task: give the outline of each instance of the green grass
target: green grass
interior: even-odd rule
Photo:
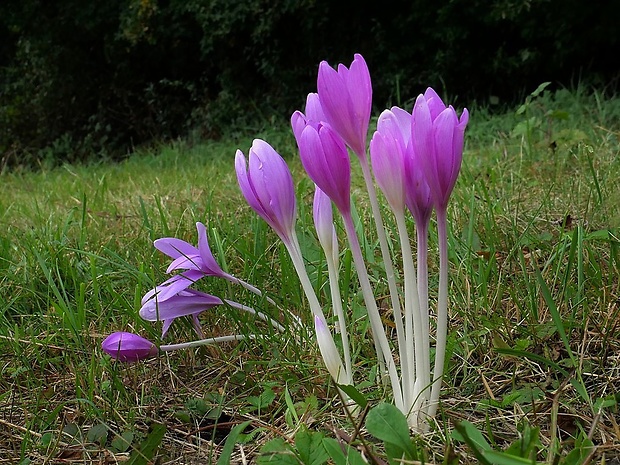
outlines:
[[[233,450],[236,463],[255,460],[262,445],[275,437],[291,441],[300,425],[334,438],[336,428],[352,434],[355,429],[334,402],[336,395],[308,334],[297,344],[291,334],[275,334],[268,328],[225,307],[203,314],[203,326],[214,335],[261,330],[266,335],[256,341],[187,351],[132,365],[115,364],[99,350],[102,339],[113,330],[130,330],[158,342],[160,329],[137,316],[141,295],[165,278],[166,258],[151,246],[155,238],[173,236],[195,243],[195,221],[206,223],[213,251],[224,268],[264,290],[281,305],[308,319],[309,311],[290,262],[277,238],[245,203],[236,184],[233,165],[236,148],[247,152],[253,136],[264,137],[289,161],[296,181],[299,209],[298,231],[310,274],[320,292],[326,280],[311,221],[312,184],[304,177],[289,128],[276,128],[268,132],[190,147],[178,144],[134,155],[123,163],[65,167],[37,172],[4,173],[0,178],[0,463],[100,463],[106,456],[124,460],[134,448],[157,442],[155,424],[166,424],[158,463],[217,463],[227,434],[236,425],[250,420],[250,436]],[[620,457],[620,432],[617,401],[612,397],[620,391],[620,99],[583,91],[559,91],[532,98],[520,114],[491,115],[484,109],[474,109],[468,131],[463,167],[449,208],[451,277],[448,365],[437,428],[416,442],[429,463],[446,463],[453,453],[465,463],[477,463],[476,454],[462,442],[450,439],[454,424],[468,419],[498,451],[519,438],[525,423],[540,428],[539,460],[553,461],[569,453],[587,436],[599,447],[588,460],[596,463]],[[372,347],[356,343],[358,387],[374,406],[385,394],[373,377]],[[205,278],[199,288],[271,311],[261,300],[213,278]],[[352,312],[359,312],[360,296],[344,255],[341,282]],[[371,276],[381,280],[381,265],[372,226],[366,228]],[[431,236],[430,295],[435,299],[437,282],[436,240]],[[360,179],[353,189],[362,224],[370,224]],[[176,321],[168,340],[191,340],[191,325]],[[385,283],[380,280],[378,295],[385,295]]]

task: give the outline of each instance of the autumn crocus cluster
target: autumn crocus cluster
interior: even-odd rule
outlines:
[[[356,55],[349,68],[341,64],[335,69],[326,62],[320,63],[316,91],[308,95],[304,111],[296,111],[290,119],[303,167],[315,185],[313,217],[319,244],[324,252],[329,280],[329,298],[320,299],[307,273],[296,233],[297,206],[293,178],[283,158],[265,141],[256,139],[246,155],[238,149],[235,159],[235,169],[240,188],[248,204],[278,235],[289,254],[308,301],[318,348],[330,374],[338,386],[355,384],[355,362],[348,332],[365,324],[353,320],[349,302],[343,302],[340,290],[340,247],[346,243],[354,263],[370,330],[368,336],[374,344],[379,372],[390,386],[395,405],[405,414],[411,427],[424,430],[436,412],[445,360],[448,290],[447,205],[460,170],[468,113],[465,109],[460,116],[430,88],[417,98],[411,112],[395,107],[381,113],[369,143],[368,138],[372,100],[371,78],[362,55]],[[241,285],[252,292],[259,293],[258,289],[222,271],[209,251],[205,227],[198,223],[199,245],[195,247],[177,239],[162,239],[154,245],[173,260],[168,270],[174,276],[145,295],[140,315],[146,319],[163,321],[164,334],[175,317],[190,316],[201,335],[199,314],[215,305],[226,305],[252,312],[278,329],[283,327],[266,315],[233,302],[192,289],[191,285],[204,276],[216,276]],[[374,223],[372,234],[377,234],[394,319],[387,329],[377,303],[376,279],[371,283],[360,241],[368,232],[354,221],[351,191],[351,158],[360,163]],[[130,361],[172,348],[152,344],[124,334],[105,341],[104,350],[122,360]],[[427,260],[429,227],[433,211],[436,215],[440,266],[437,304],[429,304]],[[393,260],[382,215],[389,209],[393,217],[400,248],[398,264]],[[415,224],[416,236],[415,258],[409,233],[411,218]],[[307,319],[297,316],[291,321],[300,328]],[[384,203],[377,196],[375,182],[383,193]],[[434,319],[429,316],[431,308],[436,308]],[[337,231],[343,231],[346,238],[339,239]],[[395,264],[400,271],[396,280]],[[434,362],[430,357],[434,346]]]
[[[411,113],[397,107],[384,111],[380,116],[370,143],[370,164],[367,155],[367,136],[371,111],[372,91],[368,68],[362,56],[357,55],[349,68],[341,64],[335,69],[324,62],[319,65],[318,92],[308,95],[304,112],[296,111],[290,120],[303,166],[316,187],[313,214],[319,242],[325,253],[331,296],[328,302],[320,302],[306,274],[295,233],[295,199],[290,174],[282,158],[264,141],[254,140],[247,162],[242,152],[237,152],[236,169],[241,189],[249,204],[274,230],[284,242],[299,275],[313,314],[318,346],[331,376],[340,385],[353,382],[355,375],[348,334],[353,324],[343,304],[339,288],[339,243],[334,225],[332,204],[338,211],[359,280],[380,370],[388,376],[396,406],[407,415],[410,426],[424,429],[428,418],[436,413],[444,364],[447,327],[448,262],[447,257],[447,204],[459,172],[462,158],[464,133],[468,120],[467,109],[459,117],[452,106],[446,106],[434,90],[430,89],[418,97]],[[376,301],[376,295],[368,275],[359,236],[365,233],[356,228],[352,214],[350,148],[361,165],[386,273],[396,330],[396,344],[389,341]],[[432,324],[429,313],[427,256],[429,225],[433,209],[436,213],[439,239],[440,273],[436,322]],[[402,281],[397,283],[378,200],[370,167],[394,217],[400,242]],[[416,224],[417,257],[414,261],[407,224],[409,213]],[[434,366],[431,370],[431,327],[436,327]],[[340,333],[339,345],[334,338],[334,333]],[[326,311],[333,308],[333,320]]]

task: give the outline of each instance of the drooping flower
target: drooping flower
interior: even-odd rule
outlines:
[[[333,69],[326,61],[320,63],[317,84],[319,100],[327,122],[332,128],[336,130],[358,157],[365,157],[367,136],[372,104],[372,87],[368,67],[363,57],[359,54],[355,54],[350,69],[342,64],[338,65],[337,70]]]
[[[144,301],[139,313],[142,318],[147,321],[163,321],[162,338],[165,336],[173,320],[179,317],[188,315],[192,317],[194,327],[199,336],[204,337],[198,318],[198,315],[203,312],[223,303],[220,298],[192,289],[187,290],[183,290],[164,300],[160,300],[157,294],[153,295],[148,299]]]
[[[116,332],[109,335],[102,343],[102,350],[113,358],[122,362],[134,362],[155,356],[159,351],[155,344],[142,337],[132,333],[126,332]]]
[[[433,89],[428,88],[424,95],[418,96],[414,105],[412,123],[412,138],[416,159],[428,185],[433,203],[436,208],[445,209],[460,170],[464,141],[464,132],[468,122],[469,116],[467,109],[464,109],[459,120],[453,106],[446,106]]]
[[[198,233],[198,247],[195,247],[188,243],[180,239],[174,238],[161,238],[154,241],[154,246],[159,250],[173,259],[166,272],[170,273],[177,270],[194,270],[202,272],[206,276],[214,276],[221,277],[225,279],[235,281],[235,278],[223,271],[215,259],[210,249],[207,236],[205,224],[197,221],[196,226]]]
[[[308,121],[297,139],[301,161],[308,175],[314,182],[334,203],[341,213],[350,213],[350,161],[346,147],[339,135],[328,126],[322,123],[317,123]],[[295,112],[292,117],[292,126],[296,126],[304,115],[299,112]]]
[[[283,158],[267,143],[259,139],[255,139],[249,152],[249,164],[247,164],[244,154],[238,149],[235,160],[235,167],[239,185],[244,196],[249,205],[264,219],[285,243],[291,244],[293,240],[296,216],[296,202],[292,177],[290,171]]]

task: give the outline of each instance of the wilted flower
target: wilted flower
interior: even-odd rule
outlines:
[[[123,362],[134,362],[155,356],[159,351],[157,347],[151,342],[144,338],[135,334],[127,332],[116,332],[109,335],[102,343],[102,350],[113,358]]]

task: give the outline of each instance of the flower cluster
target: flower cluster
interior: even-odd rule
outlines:
[[[316,92],[308,95],[304,112],[296,111],[290,119],[303,167],[316,186],[313,213],[318,239],[326,258],[331,298],[329,303],[321,303],[308,276],[295,230],[297,208],[292,176],[283,158],[264,140],[254,140],[247,157],[238,149],[235,159],[235,168],[240,189],[251,208],[266,221],[283,242],[298,274],[313,316],[317,345],[330,375],[339,386],[352,384],[356,378],[348,334],[352,326],[339,289],[339,245],[332,207],[336,206],[355,266],[366,309],[379,368],[391,385],[395,405],[407,416],[410,426],[423,430],[436,412],[445,358],[447,323],[448,260],[447,249],[447,205],[460,170],[468,113],[465,109],[460,116],[430,88],[417,98],[411,113],[395,106],[381,113],[369,144],[368,137],[372,99],[372,87],[368,68],[362,56],[357,54],[349,68],[341,64],[334,70],[326,61],[320,64]],[[164,335],[174,318],[192,316],[198,333],[203,337],[197,315],[213,306],[225,304],[253,312],[279,329],[280,325],[265,315],[236,303],[190,289],[190,285],[204,276],[219,276],[260,294],[258,289],[222,271],[209,251],[205,226],[198,222],[198,248],[174,238],[157,240],[154,245],[173,260],[167,271],[177,273],[145,296],[140,314],[145,320],[163,320]],[[383,258],[396,332],[396,343],[388,339],[367,269],[358,234],[352,215],[350,148],[361,165]],[[440,262],[434,364],[431,371],[431,352],[427,258],[429,226],[433,210],[436,214]],[[104,342],[104,350],[120,360],[130,361],[153,355],[158,349],[148,342],[117,333]],[[375,186],[376,181],[394,217],[400,243],[402,282],[397,282]],[[412,215],[416,228],[416,257],[414,261],[407,225],[407,211]],[[333,309],[333,322],[340,337],[340,344],[336,344],[325,308]],[[178,346],[161,346],[158,350],[172,350]]]

